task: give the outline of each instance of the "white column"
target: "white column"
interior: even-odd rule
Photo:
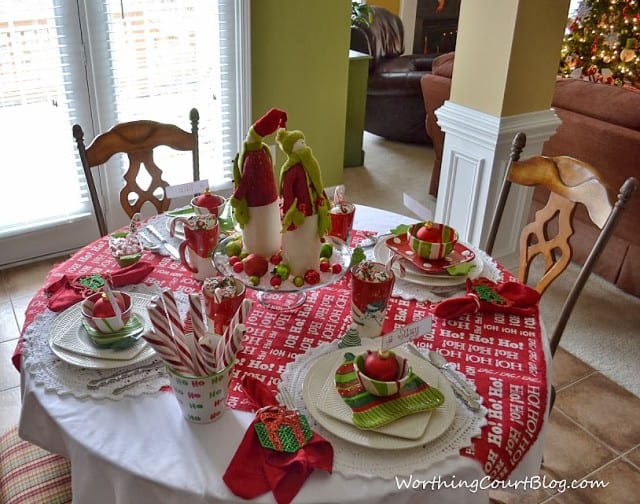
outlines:
[[[487,235],[508,161],[512,139],[520,130],[527,134],[527,142],[522,159],[541,153],[543,143],[554,134],[560,122],[553,109],[502,117],[493,116],[452,102],[447,100],[436,112],[438,123],[445,134],[443,154],[435,217],[435,221],[449,224],[458,231],[461,239],[475,246],[484,247]],[[501,227],[497,237],[493,255],[498,258],[517,251],[518,237],[529,211],[532,190],[513,187],[506,207]]]

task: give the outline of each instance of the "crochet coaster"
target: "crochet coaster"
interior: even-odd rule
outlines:
[[[366,391],[358,379],[354,367],[355,356],[350,353],[345,353],[345,361],[336,369],[335,380],[337,392],[353,412],[352,422],[357,428],[370,429],[379,427],[411,414],[427,411],[436,408],[444,403],[444,395],[436,388],[424,382],[421,378],[411,371],[409,379],[403,388],[398,393],[391,396],[383,397],[375,396]]]

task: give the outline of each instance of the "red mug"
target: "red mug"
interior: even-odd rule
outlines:
[[[222,335],[245,298],[245,285],[239,280],[233,277],[217,276],[204,279],[202,290],[205,301],[205,309],[209,324],[209,329],[213,331],[215,334]]]
[[[389,300],[394,286],[395,278],[393,271],[384,264],[371,261],[363,261],[352,268],[352,320],[357,326],[359,335],[364,338],[373,338],[381,336]]]
[[[219,228],[216,215],[196,215],[187,218],[183,217],[175,217],[171,223],[170,232],[173,237],[175,233],[175,228],[178,223],[182,223],[184,231],[184,240],[180,243],[179,250],[180,258],[182,263],[188,270],[192,272],[195,278],[202,281],[206,278],[215,275],[216,271],[211,257],[217,245],[219,233]]]
[[[349,245],[349,241],[352,233],[355,211],[355,205],[347,202],[342,202],[332,207],[330,211],[330,219],[331,225],[329,235],[336,237],[344,241]]]

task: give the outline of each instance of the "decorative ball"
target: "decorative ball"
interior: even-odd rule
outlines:
[[[108,299],[104,299],[105,294],[102,292],[95,293],[84,300],[81,305],[81,311],[84,321],[93,329],[101,333],[112,333],[123,329],[129,321],[131,316],[132,306],[131,297],[127,293],[119,291],[112,291],[116,301],[122,312],[120,317],[115,316],[113,308],[109,303]]]
[[[93,316],[101,318],[114,317],[115,315],[115,311],[113,306],[110,302],[106,294],[102,292],[102,295],[96,302],[93,307]],[[121,312],[123,311],[125,307],[123,299],[117,297],[115,300]]]
[[[423,259],[436,260],[445,258],[453,249],[458,240],[458,234],[454,229],[447,225],[426,221],[427,222],[415,224],[409,229],[408,234],[409,243],[412,249]]]
[[[620,59],[624,62],[628,63],[632,61],[633,61],[636,56],[636,54],[634,50],[625,48],[620,53]]]
[[[390,396],[399,392],[408,381],[410,377],[410,368],[406,360],[390,350],[386,358],[376,351],[369,350],[367,352],[357,356],[354,362],[354,368],[358,379],[365,390],[371,394],[382,397]],[[379,377],[370,376],[372,374]],[[389,378],[384,380],[379,378]]]

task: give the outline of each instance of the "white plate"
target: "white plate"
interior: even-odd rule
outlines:
[[[138,342],[127,348],[120,350],[116,350],[104,348],[99,348],[92,344],[91,340],[83,323],[75,325],[75,330],[64,330],[56,331],[51,338],[51,343],[62,350],[86,356],[103,359],[124,360],[129,360],[133,358],[145,348],[146,342],[140,336]],[[147,319],[144,314],[134,311],[135,315],[144,325],[137,330],[134,336],[140,335],[149,325]]]
[[[50,330],[49,346],[56,356],[67,363],[81,367],[96,369],[108,369],[122,367],[141,362],[155,355],[155,351],[143,340],[129,350],[135,351],[139,344],[143,347],[128,359],[113,359],[114,350],[94,348],[96,354],[92,355],[81,354],[59,346],[56,341],[77,337],[83,339],[79,344],[86,349],[91,343],[85,330],[78,330],[82,325],[82,317],[80,309],[80,302],[63,311],[54,321]],[[150,327],[146,308],[150,303],[153,296],[131,292],[132,306],[135,311],[144,321],[146,327]]]
[[[436,439],[446,431],[453,422],[457,403],[452,390],[445,378],[439,376],[437,386],[445,397],[444,404],[433,411],[422,436],[415,439],[405,439],[369,430],[362,430],[349,423],[344,422],[324,413],[318,409],[318,402],[328,374],[333,377],[338,366],[342,362],[338,357],[349,351],[353,353],[363,352],[366,347],[348,347],[323,356],[313,363],[304,380],[303,387],[303,395],[306,407],[314,419],[323,427],[333,434],[351,443],[370,448],[392,450],[410,448],[421,446]],[[400,350],[396,348],[396,352],[406,358],[418,376],[432,376],[433,371],[441,375],[431,364],[424,360]]]
[[[468,275],[451,276],[433,275],[424,274],[407,264],[404,278],[400,276],[398,261],[393,265],[393,269],[397,277],[408,282],[425,286],[452,286],[464,284],[467,278],[474,279],[479,277],[483,269],[483,262],[477,252],[472,262],[475,267],[471,269]],[[374,259],[379,262],[386,263],[391,256],[391,250],[385,245],[385,240],[390,234],[379,238],[373,250]],[[466,243],[465,246],[470,247]]]

